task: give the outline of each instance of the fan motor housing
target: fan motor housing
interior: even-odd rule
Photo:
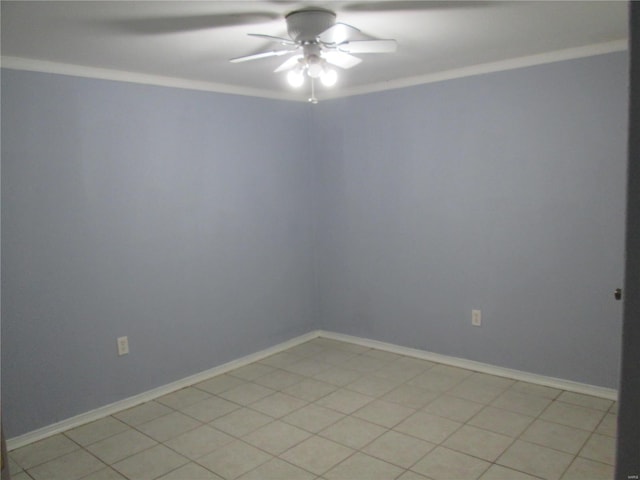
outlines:
[[[297,10],[290,13],[286,16],[288,34],[296,42],[314,41],[317,36],[335,24],[336,14],[330,10],[319,8],[309,8],[307,9]]]

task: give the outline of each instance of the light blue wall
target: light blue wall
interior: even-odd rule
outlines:
[[[320,182],[319,221],[321,318],[322,328],[535,373],[608,387],[617,387],[622,305],[613,299],[613,289],[623,284],[624,197],[626,160],[627,54],[620,53],[550,64],[321,103],[313,116],[317,145],[316,175]],[[483,325],[480,329],[470,325],[471,309],[482,309]]]
[[[206,369],[319,327],[545,375],[616,388],[621,330],[620,304],[613,301],[612,292],[622,281],[627,90],[627,54],[612,54],[467,78],[310,105],[9,70],[2,72],[2,408],[8,435],[12,437]],[[117,358],[115,338],[129,335],[131,354]],[[470,310],[482,309],[484,326],[470,327]]]
[[[2,410],[7,434],[14,436],[193,374],[310,331],[316,323],[315,285],[312,269],[311,156],[308,150],[308,107],[295,103],[6,70],[2,74]],[[116,337],[128,335],[131,353],[124,357],[116,357]]]

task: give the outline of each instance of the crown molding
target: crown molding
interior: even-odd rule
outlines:
[[[467,67],[405,78],[337,91],[325,94],[323,100],[341,98],[403,88],[461,78],[516,69],[557,62],[623,51],[628,51],[628,40],[617,40],[614,41],[573,48],[560,50],[494,62],[479,64]]]
[[[0,64],[3,68],[108,80],[228,94],[248,96],[279,100],[307,102],[307,96],[300,96],[299,92],[279,92],[210,82],[116,70],[8,56],[1,56]],[[358,87],[323,92],[322,100],[335,99],[444,81],[454,79],[522,68],[556,62],[624,51],[628,50],[628,40],[625,39],[527,56],[500,61],[480,64],[467,67],[372,84]]]
[[[183,89],[256,97],[278,100],[297,101],[301,100],[292,92],[283,93],[219,83],[192,80],[180,78],[109,69],[17,57],[3,56],[0,59],[0,66],[7,69],[48,73],[87,78],[108,80]]]

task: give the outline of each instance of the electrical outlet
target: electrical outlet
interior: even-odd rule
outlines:
[[[479,310],[472,310],[471,322],[473,326],[481,326],[481,311]]]
[[[128,338],[129,337],[126,336],[117,338],[118,354],[120,356],[128,354],[129,352]]]

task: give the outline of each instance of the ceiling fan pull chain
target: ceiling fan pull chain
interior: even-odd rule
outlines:
[[[308,100],[309,102],[313,104],[317,104],[318,102],[318,100],[315,95],[315,80],[312,76],[311,79],[311,96]]]

